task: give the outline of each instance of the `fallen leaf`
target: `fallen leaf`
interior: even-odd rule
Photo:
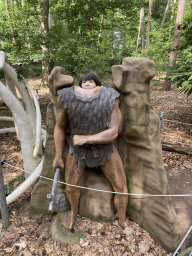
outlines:
[[[147,253],[150,249],[150,244],[145,241],[141,241],[139,244],[139,247],[140,253]]]
[[[51,244],[46,243],[45,245],[45,249],[48,255],[53,252],[53,245]]]
[[[131,227],[127,227],[123,230],[123,234],[127,235],[128,236],[129,236],[134,233],[134,229]]]
[[[18,246],[19,248],[19,250],[24,249],[26,246],[26,239],[27,238],[23,237],[20,239],[20,243],[18,243],[14,244],[14,247]]]
[[[183,165],[187,168],[192,169],[192,164],[189,162],[184,162]]]
[[[32,256],[31,252],[27,251],[23,251],[22,254],[24,256]]]
[[[9,247],[5,248],[4,251],[6,251],[8,253],[12,252],[14,249]]]

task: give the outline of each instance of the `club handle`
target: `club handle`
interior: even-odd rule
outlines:
[[[59,167],[57,168],[56,169],[54,178],[53,183],[51,194],[53,199],[49,204],[49,206],[48,210],[51,211],[53,210],[53,201],[55,196],[56,190],[57,185],[60,171],[61,170]]]
[[[55,195],[57,185],[60,171],[61,170],[58,166],[58,168],[56,168],[55,174],[53,182],[52,190],[51,194],[54,194]]]

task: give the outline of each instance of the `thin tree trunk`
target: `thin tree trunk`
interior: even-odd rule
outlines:
[[[31,50],[30,41],[29,35],[27,31],[26,34],[28,42],[28,49]],[[22,2],[22,7],[24,7],[24,0],[22,0],[22,1],[21,4]],[[26,21],[25,19],[25,23],[26,25]]]
[[[141,27],[141,9],[140,11],[140,19],[139,28],[137,40],[136,52],[135,57],[137,57],[138,48],[139,44],[140,35]]]
[[[100,26],[100,30],[98,38],[98,47],[99,47],[101,37],[102,33],[103,26],[104,22],[104,13],[103,13],[102,12]],[[105,6],[105,1],[107,0],[104,0],[104,8]],[[96,49],[98,50],[100,48]],[[104,12],[104,9],[103,11]]]
[[[89,36],[88,41],[88,45],[90,48],[91,44],[91,36],[92,32],[93,20],[93,14],[94,4],[94,0],[89,0],[90,3],[89,8],[89,12],[88,27],[88,32],[89,30],[88,34]]]
[[[142,27],[141,25],[142,29],[142,57],[144,55],[145,45],[145,33],[144,35],[145,30],[144,15],[144,8],[141,8],[141,19]]]
[[[171,0],[171,21],[173,21],[173,18],[176,5],[177,0]],[[171,37],[171,29],[170,27],[169,32],[170,32],[169,37]]]
[[[182,24],[182,20],[184,16],[186,1],[187,0],[179,0],[178,11],[177,9],[176,25],[172,46],[172,50],[170,54],[168,67],[166,76],[164,84],[163,89],[167,91],[171,89],[171,85],[170,80],[169,82],[167,78],[171,75],[171,67],[173,66],[174,60],[175,62],[177,58],[177,54],[178,52],[177,47],[179,46],[181,30],[177,28],[179,27],[178,26]]]
[[[8,3],[8,0],[5,0],[6,12],[7,12],[8,20],[11,20],[11,16]],[[16,40],[15,39],[13,29],[11,24],[10,27],[10,28],[12,36],[13,44],[16,45]]]
[[[166,8],[164,14],[161,26],[160,31],[161,34],[163,26],[164,25],[167,13],[171,2],[171,0],[168,0]]]
[[[172,7],[171,16],[171,21],[173,18],[173,16],[175,8],[175,4],[177,1],[178,0],[173,0],[173,3],[172,0],[171,1],[171,9]]]
[[[147,33],[146,48],[147,49],[149,44],[149,40],[150,28],[150,24],[151,14],[152,0],[149,0],[149,5],[148,18],[148,22]]]
[[[49,22],[49,0],[41,0],[41,33],[43,37],[42,52],[43,59],[42,62],[42,78],[41,85],[48,84],[49,66],[49,49],[48,40]]]
[[[104,20],[104,15],[103,13],[101,17],[100,30],[98,38],[98,47],[100,43],[101,34],[102,36],[102,31]]]

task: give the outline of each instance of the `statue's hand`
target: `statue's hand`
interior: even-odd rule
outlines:
[[[74,135],[73,138],[73,142],[74,146],[80,146],[86,144],[86,137],[88,136],[80,135]]]
[[[55,172],[56,168],[60,167],[62,172],[64,169],[64,163],[62,158],[57,156],[55,156],[55,158],[53,162],[53,169]]]

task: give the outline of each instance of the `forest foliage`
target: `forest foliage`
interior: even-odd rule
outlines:
[[[179,56],[172,69],[172,74],[169,78],[173,83],[177,83],[177,87],[181,87],[181,91],[185,92],[188,95],[192,94],[192,15],[190,16],[186,16],[183,23],[182,28],[182,41],[180,42],[179,51]]]
[[[77,77],[86,69],[93,69],[102,77],[110,74],[111,66],[121,64],[123,57],[134,57],[136,52],[136,47],[139,28],[139,14],[142,7],[144,8],[144,17],[145,29],[143,32],[144,37],[147,38],[147,32],[149,1],[145,0],[62,0],[58,1],[54,0],[46,0],[49,5],[49,29],[47,34],[43,34],[41,30],[41,6],[42,0],[0,0],[0,7],[1,11],[0,22],[1,29],[0,34],[0,50],[5,51],[11,64],[16,68],[18,73],[26,76],[41,75],[42,61],[44,57],[42,53],[42,44],[49,49],[49,58],[50,68],[57,66],[61,66],[65,68],[67,73]],[[149,44],[144,50],[141,46],[141,34],[139,38],[139,45],[137,57],[143,56],[154,60],[157,66],[157,71],[166,71],[173,38],[178,3],[173,1],[168,10],[165,21],[162,28],[162,22],[167,4],[167,0],[152,0],[152,5],[150,21]],[[191,34],[192,27],[191,23],[192,11],[192,6],[188,0],[186,7],[186,17],[182,30],[181,45],[178,60],[173,71],[173,76],[169,78],[180,86],[187,86],[191,88],[192,79],[190,66],[192,59],[190,56],[191,48]],[[182,75],[178,72],[182,71]]]

